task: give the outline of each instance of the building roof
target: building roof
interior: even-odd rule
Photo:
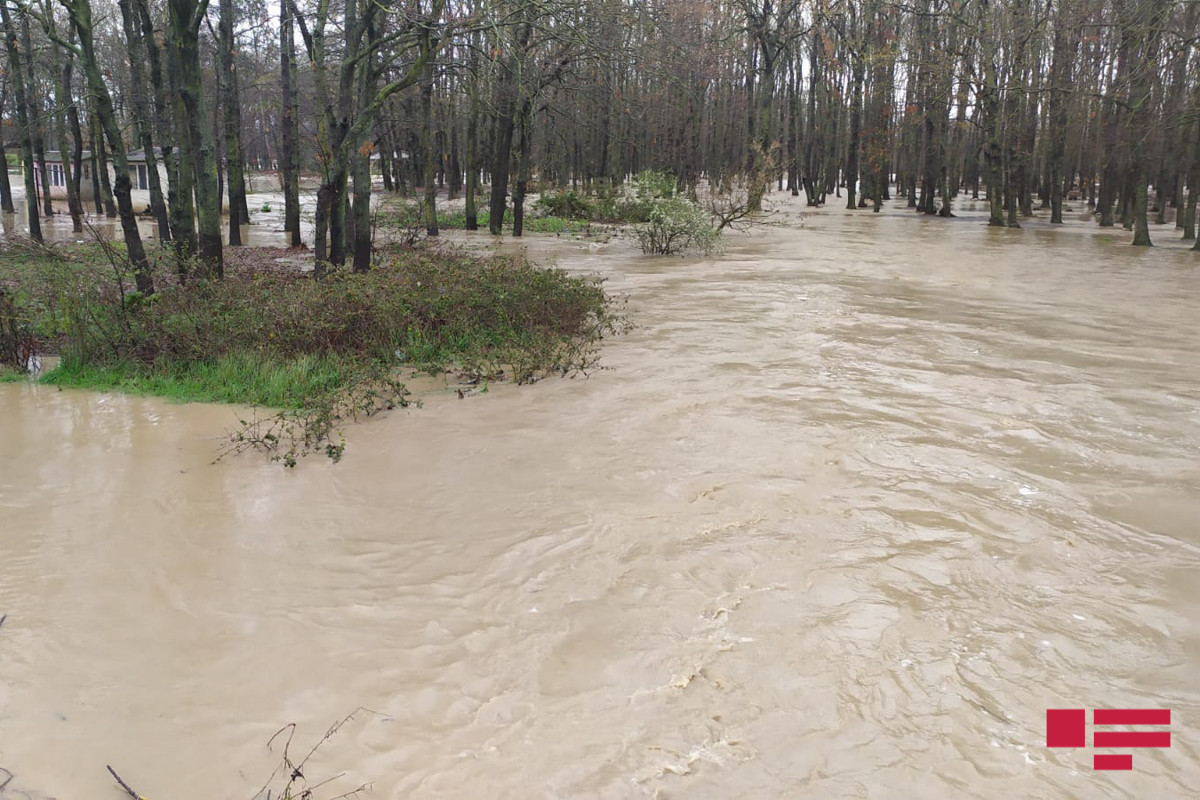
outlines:
[[[146,163],[146,157],[143,148],[127,153],[127,161],[131,164],[142,164]],[[63,159],[59,150],[46,150],[45,155],[46,163],[62,163]],[[82,150],[82,160],[89,160],[93,157],[90,150]],[[66,161],[70,162],[73,156],[69,153]],[[172,151],[178,153],[178,148],[172,147]],[[161,155],[156,152],[161,161]],[[111,155],[109,158],[111,162]]]
[[[132,164],[142,163],[146,163],[146,156],[144,148],[129,152],[127,155],[127,161]],[[161,152],[162,148],[155,148],[155,154],[157,159],[161,160],[162,154]],[[178,148],[174,146],[170,148],[172,155],[178,155]]]
[[[53,162],[60,163],[63,161],[59,150],[48,150],[44,152],[47,163]],[[92,158],[92,154],[90,150],[83,150],[81,156],[82,160],[89,160]],[[70,161],[73,156],[69,154],[67,160]]]

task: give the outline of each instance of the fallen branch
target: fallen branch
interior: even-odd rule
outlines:
[[[132,797],[136,800],[145,800],[145,798],[140,795],[125,782],[115,771],[110,765],[106,765],[108,771],[122,788]]]
[[[0,781],[0,792],[3,792],[5,788],[14,778],[14,774],[10,771],[3,767],[0,767],[0,773],[4,773],[7,777],[2,781]],[[2,621],[1,617],[0,621]]]
[[[337,734],[340,729],[361,713],[385,716],[366,707],[359,707],[342,719],[332,725],[299,762],[294,762],[289,752],[297,729],[295,722],[284,725],[267,741],[269,751],[277,739],[284,737],[280,762],[262,787],[254,796],[255,800],[272,797],[270,787],[282,773],[288,776],[286,781],[275,796],[281,800],[311,800],[315,790],[343,777],[346,773],[340,773],[310,786],[304,773],[309,761],[321,746]],[[364,783],[357,788],[331,799],[338,800],[355,796],[371,787],[371,783]]]

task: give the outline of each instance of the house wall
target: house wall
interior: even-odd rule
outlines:
[[[131,163],[128,168],[132,187],[131,197],[136,212],[141,212],[149,205],[149,177],[146,163]],[[57,182],[64,167],[60,161],[48,160],[47,167],[50,172],[50,195],[52,199],[65,201],[67,197],[66,184]],[[91,173],[92,165],[90,160],[85,159],[82,163],[80,186],[81,201],[85,203],[94,203],[95,198]],[[165,189],[167,184],[166,166],[160,161],[157,165],[160,183]],[[42,192],[40,165],[35,165],[34,178],[39,194]],[[111,162],[107,165],[110,185],[115,184],[115,171]],[[65,168],[69,169],[71,165],[69,161]]]

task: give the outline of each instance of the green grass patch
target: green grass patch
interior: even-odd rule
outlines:
[[[62,387],[113,391],[162,397],[175,402],[240,403],[286,409],[302,409],[309,402],[345,386],[354,379],[356,372],[346,360],[332,357],[301,357],[288,360],[279,360],[260,354],[237,352],[209,360],[150,364],[128,361],[106,364],[89,364],[66,360],[43,378],[42,382]]]
[[[533,233],[562,234],[577,236],[585,236],[591,233],[591,224],[586,220],[575,220],[557,216],[547,216],[527,215],[523,222],[525,232]],[[450,230],[465,230],[467,226],[466,214],[462,209],[453,211],[438,211],[438,227]],[[477,215],[478,229],[486,230],[490,223],[489,211],[480,209]],[[512,209],[506,209],[504,220],[504,229],[512,230]]]

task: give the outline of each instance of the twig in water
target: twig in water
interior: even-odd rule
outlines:
[[[10,771],[3,767],[0,767],[0,773],[3,773],[8,776],[2,781],[0,781],[0,792],[3,792],[5,788],[14,778],[14,774]],[[0,621],[2,621],[1,617]]]
[[[122,788],[132,797],[136,800],[145,800],[145,798],[140,795],[125,782],[115,771],[110,765],[106,765],[108,771]]]
[[[310,786],[306,785],[307,779],[304,773],[309,761],[320,747],[338,733],[341,728],[362,712],[382,716],[379,712],[360,706],[345,717],[332,725],[299,762],[294,762],[289,752],[297,727],[295,723],[290,723],[280,728],[268,741],[267,745],[269,750],[276,740],[286,734],[282,748],[281,761],[254,798],[271,797],[269,787],[281,773],[287,774],[287,780],[278,796],[282,800],[299,797],[308,800],[312,798],[314,790],[344,776],[344,772]],[[354,796],[370,788],[371,784],[366,783],[351,791],[332,799],[339,800]],[[301,789],[300,794],[292,794],[294,785]]]
[[[2,627],[7,618],[6,614],[2,615],[0,615],[0,627]]]
[[[329,799],[332,800],[343,800],[347,798],[355,796],[372,788],[373,784],[369,782],[361,785],[356,789]]]

